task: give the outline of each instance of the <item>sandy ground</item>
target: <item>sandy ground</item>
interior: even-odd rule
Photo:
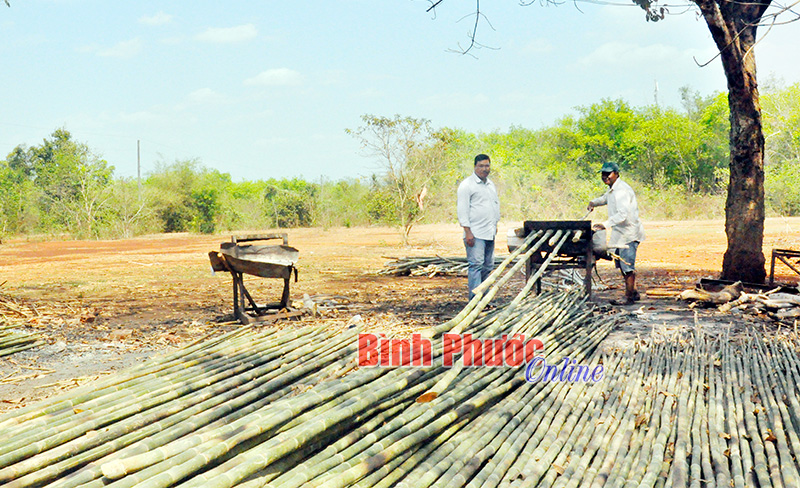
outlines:
[[[42,346],[0,359],[0,412],[16,408],[176,348],[208,335],[238,328],[232,313],[231,278],[227,273],[212,274],[206,254],[230,239],[230,234],[204,235],[172,234],[111,241],[74,241],[19,239],[4,241],[0,248],[0,316],[6,322],[42,336]],[[347,307],[323,310],[323,315],[269,326],[293,326],[299,323],[326,323],[336,327],[358,319],[368,327],[404,330],[439,323],[455,314],[466,302],[466,279],[461,277],[385,277],[374,274],[392,257],[412,256],[463,256],[460,228],[452,224],[422,225],[413,229],[411,247],[402,246],[396,229],[386,227],[288,229],[289,244],[300,250],[299,281],[291,286],[291,298],[336,296]],[[702,277],[716,278],[726,244],[723,221],[694,221],[690,222],[646,222],[647,238],[639,249],[638,268],[640,290],[656,288],[678,290],[690,288]],[[629,314],[628,326],[614,337],[618,339],[651,332],[654,327],[669,328],[710,320],[720,324],[747,318],[702,316],[673,300],[651,298],[620,312]],[[768,264],[772,248],[800,249],[800,218],[767,220],[764,248]],[[247,287],[259,303],[278,300],[282,281],[246,277]],[[621,295],[619,275],[607,262],[597,265],[602,282],[609,288],[594,295],[599,304]],[[776,269],[777,281],[794,284],[800,278],[784,265]],[[506,254],[505,231],[519,223],[501,223],[497,254]],[[507,298],[521,287],[521,279],[504,292]]]

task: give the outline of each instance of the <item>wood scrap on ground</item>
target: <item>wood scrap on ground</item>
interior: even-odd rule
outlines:
[[[392,260],[386,263],[382,269],[376,273],[380,275],[399,276],[427,276],[432,277],[437,275],[456,276],[466,276],[468,264],[465,257],[447,257],[435,256],[433,257],[419,257],[387,258]],[[496,257],[495,260],[496,264],[503,260]]]
[[[716,305],[727,303],[738,298],[742,293],[743,288],[741,282],[737,282],[726,286],[721,290],[717,292],[712,292],[698,288],[686,290],[678,295],[679,299],[690,301],[697,303]]]
[[[6,356],[35,347],[41,342],[39,336],[35,334],[31,334],[19,331],[9,327],[0,328],[0,357]]]
[[[759,315],[764,315],[776,321],[787,321],[791,326],[800,316],[800,295],[792,293],[782,292],[787,287],[778,287],[762,293],[745,293],[741,281],[727,286],[718,292],[711,292],[698,288],[686,290],[678,295],[679,299],[694,301],[689,307],[700,305],[717,305],[720,312],[727,313],[734,311]]]

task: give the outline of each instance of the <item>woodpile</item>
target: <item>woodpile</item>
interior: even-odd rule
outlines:
[[[690,289],[680,293],[677,297],[683,300],[690,300],[701,303],[717,305],[727,303],[738,298],[742,292],[742,282],[737,282],[727,286],[717,292],[706,291],[700,288]]]
[[[35,334],[31,334],[23,332],[9,326],[0,326],[0,357],[6,356],[35,347],[41,343],[39,336]]]
[[[435,256],[431,257],[414,257],[392,258],[376,273],[380,275],[397,276],[426,276],[431,277],[439,275],[448,276],[466,276],[468,265],[465,257],[446,257]],[[503,261],[503,257],[495,256],[495,265],[499,264]]]
[[[30,309],[10,296],[0,293],[0,357],[6,356],[35,347],[41,343],[40,337],[36,334],[32,334],[21,331],[16,325],[23,320],[31,317],[35,314]]]
[[[776,321],[781,322],[794,326],[796,321],[800,316],[800,294],[781,292],[785,288],[781,287],[760,293],[745,293],[741,283],[739,282],[727,286],[718,292],[710,292],[697,288],[684,291],[677,296],[681,299],[693,301],[693,305],[699,304],[716,305],[718,310],[724,313],[739,312],[764,315]]]

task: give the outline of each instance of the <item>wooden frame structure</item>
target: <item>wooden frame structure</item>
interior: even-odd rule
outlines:
[[[800,275],[800,256],[800,251],[781,249],[772,249],[769,284],[774,286],[774,275],[776,260],[779,260],[797,274]],[[791,259],[795,259],[794,264],[790,262]]]
[[[582,236],[575,242],[571,239],[567,239],[557,254],[548,266],[548,270],[571,269],[585,269],[584,284],[584,289],[587,296],[591,297],[592,287],[592,280],[591,271],[594,265],[594,256],[592,248],[592,237],[591,220],[577,220],[575,221],[525,221],[523,226],[525,238],[531,233],[540,230],[557,230],[580,231]],[[545,242],[540,249],[529,258],[526,264],[526,281],[531,277],[534,271],[539,268],[553,248],[549,243]],[[536,292],[541,294],[541,276],[536,283]]]

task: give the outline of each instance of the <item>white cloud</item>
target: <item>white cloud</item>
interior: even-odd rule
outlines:
[[[206,87],[194,91],[190,93],[187,97],[188,101],[192,103],[198,104],[205,103],[215,103],[223,101],[224,97],[213,90]]]
[[[323,85],[338,85],[344,83],[348,78],[347,72],[343,70],[329,70],[323,74],[323,78],[319,81]]]
[[[369,98],[374,99],[378,99],[383,97],[387,94],[385,92],[377,88],[373,87],[368,87],[357,92],[357,97],[366,99]]]
[[[663,44],[640,45],[632,43],[618,42],[603,43],[591,53],[579,59],[576,64],[583,67],[599,67],[619,69],[620,67],[633,68],[648,66],[666,68],[673,67],[678,63],[682,64],[695,58],[699,62],[703,63],[713,58],[717,52],[706,47],[700,48],[681,49],[677,47]]]
[[[150,123],[155,121],[159,119],[159,115],[156,114],[150,111],[138,111],[136,112],[120,112],[117,116],[117,120],[127,123]]]
[[[484,94],[480,93],[471,93],[456,92],[452,93],[447,93],[426,97],[421,100],[421,104],[425,107],[430,107],[440,109],[458,109],[478,107],[483,107],[490,103],[490,98]]]
[[[151,16],[143,16],[138,19],[139,22],[143,24],[155,26],[156,25],[162,25],[170,23],[172,20],[173,16],[162,11],[160,11],[155,14]]]
[[[140,38],[135,38],[127,41],[122,41],[111,47],[98,49],[96,52],[98,56],[106,57],[129,58],[138,54],[142,50],[143,42]]]
[[[195,37],[196,40],[217,43],[231,43],[247,41],[257,37],[258,31],[255,25],[251,24],[247,24],[228,28],[209,28]]]
[[[525,54],[540,54],[552,52],[554,49],[553,45],[546,39],[536,39],[529,42],[521,47],[520,51]]]
[[[244,84],[250,86],[293,86],[301,84],[303,77],[299,72],[286,68],[278,68],[265,71],[251,78],[245,79]]]

